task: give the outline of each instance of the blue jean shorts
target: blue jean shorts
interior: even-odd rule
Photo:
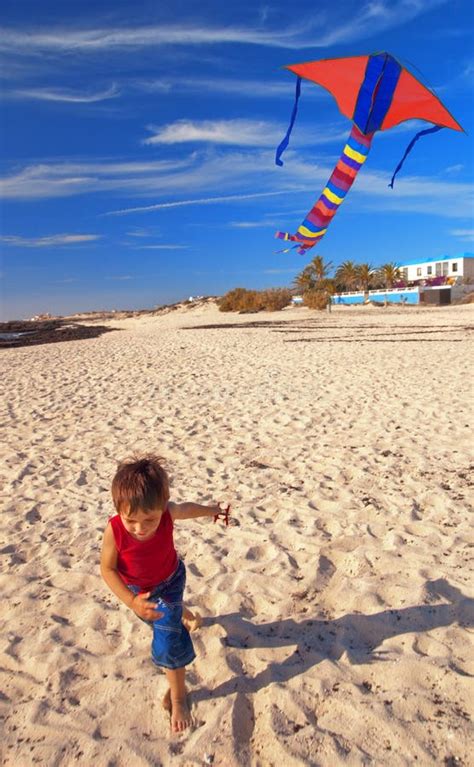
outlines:
[[[157,610],[165,614],[160,618],[153,621],[144,621],[153,629],[153,635],[151,647],[151,659],[158,666],[173,669],[181,668],[192,662],[196,658],[192,641],[188,631],[182,623],[183,597],[186,575],[184,563],[180,560],[174,573],[167,579],[158,584],[151,589],[149,600],[157,603]],[[142,590],[136,586],[128,584],[128,588],[136,595]]]

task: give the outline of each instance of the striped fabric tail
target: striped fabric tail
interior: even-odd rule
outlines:
[[[282,232],[276,232],[275,238],[299,242],[298,253],[303,254],[315,245],[320,242],[339,207],[352,185],[359,170],[366,160],[374,134],[362,134],[354,124],[350,135],[337,164],[321,195],[294,235]]]

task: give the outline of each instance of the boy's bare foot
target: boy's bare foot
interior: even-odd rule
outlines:
[[[163,708],[171,715],[171,692],[169,688],[163,698],[162,703]]]
[[[171,726],[172,732],[181,732],[188,728],[191,724],[191,714],[188,703],[187,695],[182,699],[175,699],[171,700]]]
[[[190,633],[194,632],[200,628],[201,628],[203,619],[199,613],[192,613],[188,610],[188,615],[183,617],[182,621],[184,626]]]
[[[171,722],[171,728],[173,732],[177,732],[184,731],[191,723],[191,715],[188,702],[188,696],[183,700],[178,699],[172,702],[170,689],[168,689],[162,700],[163,708],[167,711],[170,716]]]

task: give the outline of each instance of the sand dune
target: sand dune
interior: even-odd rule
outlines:
[[[3,350],[4,386],[2,469],[5,504],[1,527],[2,583],[2,764],[15,766],[80,764],[112,767],[178,765],[286,765],[469,765],[472,740],[473,615],[471,510],[474,460],[472,453],[472,306],[437,309],[338,308],[329,315],[297,309],[266,315],[223,315],[210,305],[193,310],[105,322],[116,330],[90,340]],[[159,451],[169,462],[175,500],[230,501],[236,524],[228,528],[203,521],[176,523],[176,542],[188,568],[187,602],[205,615],[204,627],[194,636],[198,657],[189,672],[195,728],[184,735],[170,736],[167,718],[159,706],[165,679],[150,663],[148,629],[109,593],[97,570],[101,534],[112,509],[109,486],[118,459],[138,450]]]

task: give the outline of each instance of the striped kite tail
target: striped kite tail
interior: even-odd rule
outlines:
[[[298,241],[299,239],[296,235],[292,235],[288,233],[279,231],[278,230],[275,234],[275,238],[281,239],[287,241]]]
[[[275,236],[280,239],[295,241],[299,244],[298,253],[303,254],[319,242],[325,234],[330,223],[351,187],[359,170],[366,160],[374,134],[364,134],[353,124],[349,138],[335,167],[321,195],[294,235],[281,232],[277,232]]]

